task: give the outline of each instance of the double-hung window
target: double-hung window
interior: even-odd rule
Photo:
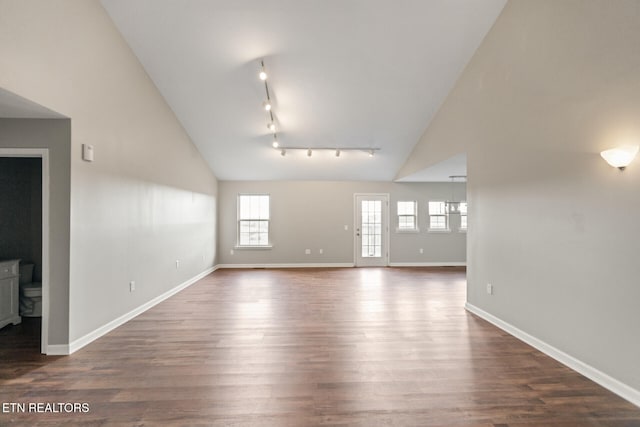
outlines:
[[[268,247],[270,244],[269,234],[270,216],[270,196],[267,194],[240,194],[238,197],[238,247]]]
[[[465,202],[461,202],[460,205],[460,226],[459,230],[462,231],[466,231],[467,229],[467,203]]]
[[[397,229],[399,231],[418,231],[417,222],[417,201],[398,201],[397,204],[398,226]]]
[[[448,219],[448,215],[444,201],[428,201],[429,215],[429,231],[449,231]]]

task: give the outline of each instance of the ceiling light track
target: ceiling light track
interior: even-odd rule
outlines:
[[[340,157],[343,152],[350,151],[357,151],[367,153],[369,157],[373,157],[376,152],[380,150],[380,148],[358,147],[313,147],[291,146],[273,146],[280,151],[281,156],[285,156],[287,151],[305,151],[308,157],[312,156],[313,152],[327,151],[334,152],[336,157]]]
[[[277,136],[276,127],[273,110],[273,103],[271,99],[268,82],[268,75],[266,72],[264,62],[263,60],[260,61],[261,67],[259,74],[259,79],[263,81],[266,95],[266,99],[263,103],[263,107],[268,113],[269,117],[267,127],[273,136],[272,148],[278,148],[279,144]]]
[[[268,112],[268,120],[267,127],[273,136],[272,147],[280,152],[281,156],[286,156],[287,151],[301,150],[306,151],[307,156],[311,157],[314,151],[330,151],[335,153],[335,157],[339,158],[342,152],[353,151],[358,151],[367,153],[369,157],[373,157],[375,153],[381,148],[361,147],[319,147],[283,146],[278,142],[277,130],[274,115],[273,103],[271,97],[268,81],[268,74],[265,68],[264,60],[260,60],[260,70],[258,76],[260,80],[264,82],[264,86],[266,98],[263,104],[264,109]]]

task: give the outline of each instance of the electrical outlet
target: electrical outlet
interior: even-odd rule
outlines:
[[[311,254],[311,249],[305,249],[305,254],[307,255]]]
[[[130,281],[129,286],[129,288],[130,292],[134,292],[135,290],[135,281]]]
[[[323,254],[323,249],[319,249],[319,254]]]
[[[492,295],[493,293],[493,285],[489,283],[486,286],[486,290],[487,294]]]
[[[176,265],[176,269],[178,269],[180,265],[180,261],[178,260],[176,260],[175,265]]]
[[[349,226],[348,225],[344,225],[344,230],[347,231],[349,230]]]
[[[424,249],[422,248],[420,248],[419,251],[420,254],[423,254],[424,253]]]
[[[230,249],[230,255],[234,255],[234,250],[232,249]]]

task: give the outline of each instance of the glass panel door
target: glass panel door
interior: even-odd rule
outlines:
[[[388,195],[356,195],[356,210],[357,210],[355,227],[356,235],[356,266],[387,266],[387,220]]]

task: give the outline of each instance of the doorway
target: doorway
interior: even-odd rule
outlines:
[[[354,226],[355,232],[355,267],[380,267],[387,266],[389,257],[388,250],[388,194],[354,194],[355,204],[355,222]]]
[[[35,318],[29,319],[25,329],[39,331],[40,352],[46,354],[48,339],[50,287],[49,279],[49,149],[36,149],[0,148],[0,160],[9,165],[13,164],[14,172],[20,171],[20,175],[24,175],[21,183],[14,179],[9,174],[5,174],[5,186],[14,187],[12,190],[18,198],[23,198],[23,203],[18,203],[14,209],[10,203],[4,204],[5,215],[9,218],[13,216],[18,221],[12,230],[5,230],[4,241],[2,248],[3,252],[1,258],[21,259],[30,262],[34,271],[32,281],[41,281],[41,312],[32,314],[42,314],[39,319]],[[33,328],[34,322],[38,322],[38,328]]]

